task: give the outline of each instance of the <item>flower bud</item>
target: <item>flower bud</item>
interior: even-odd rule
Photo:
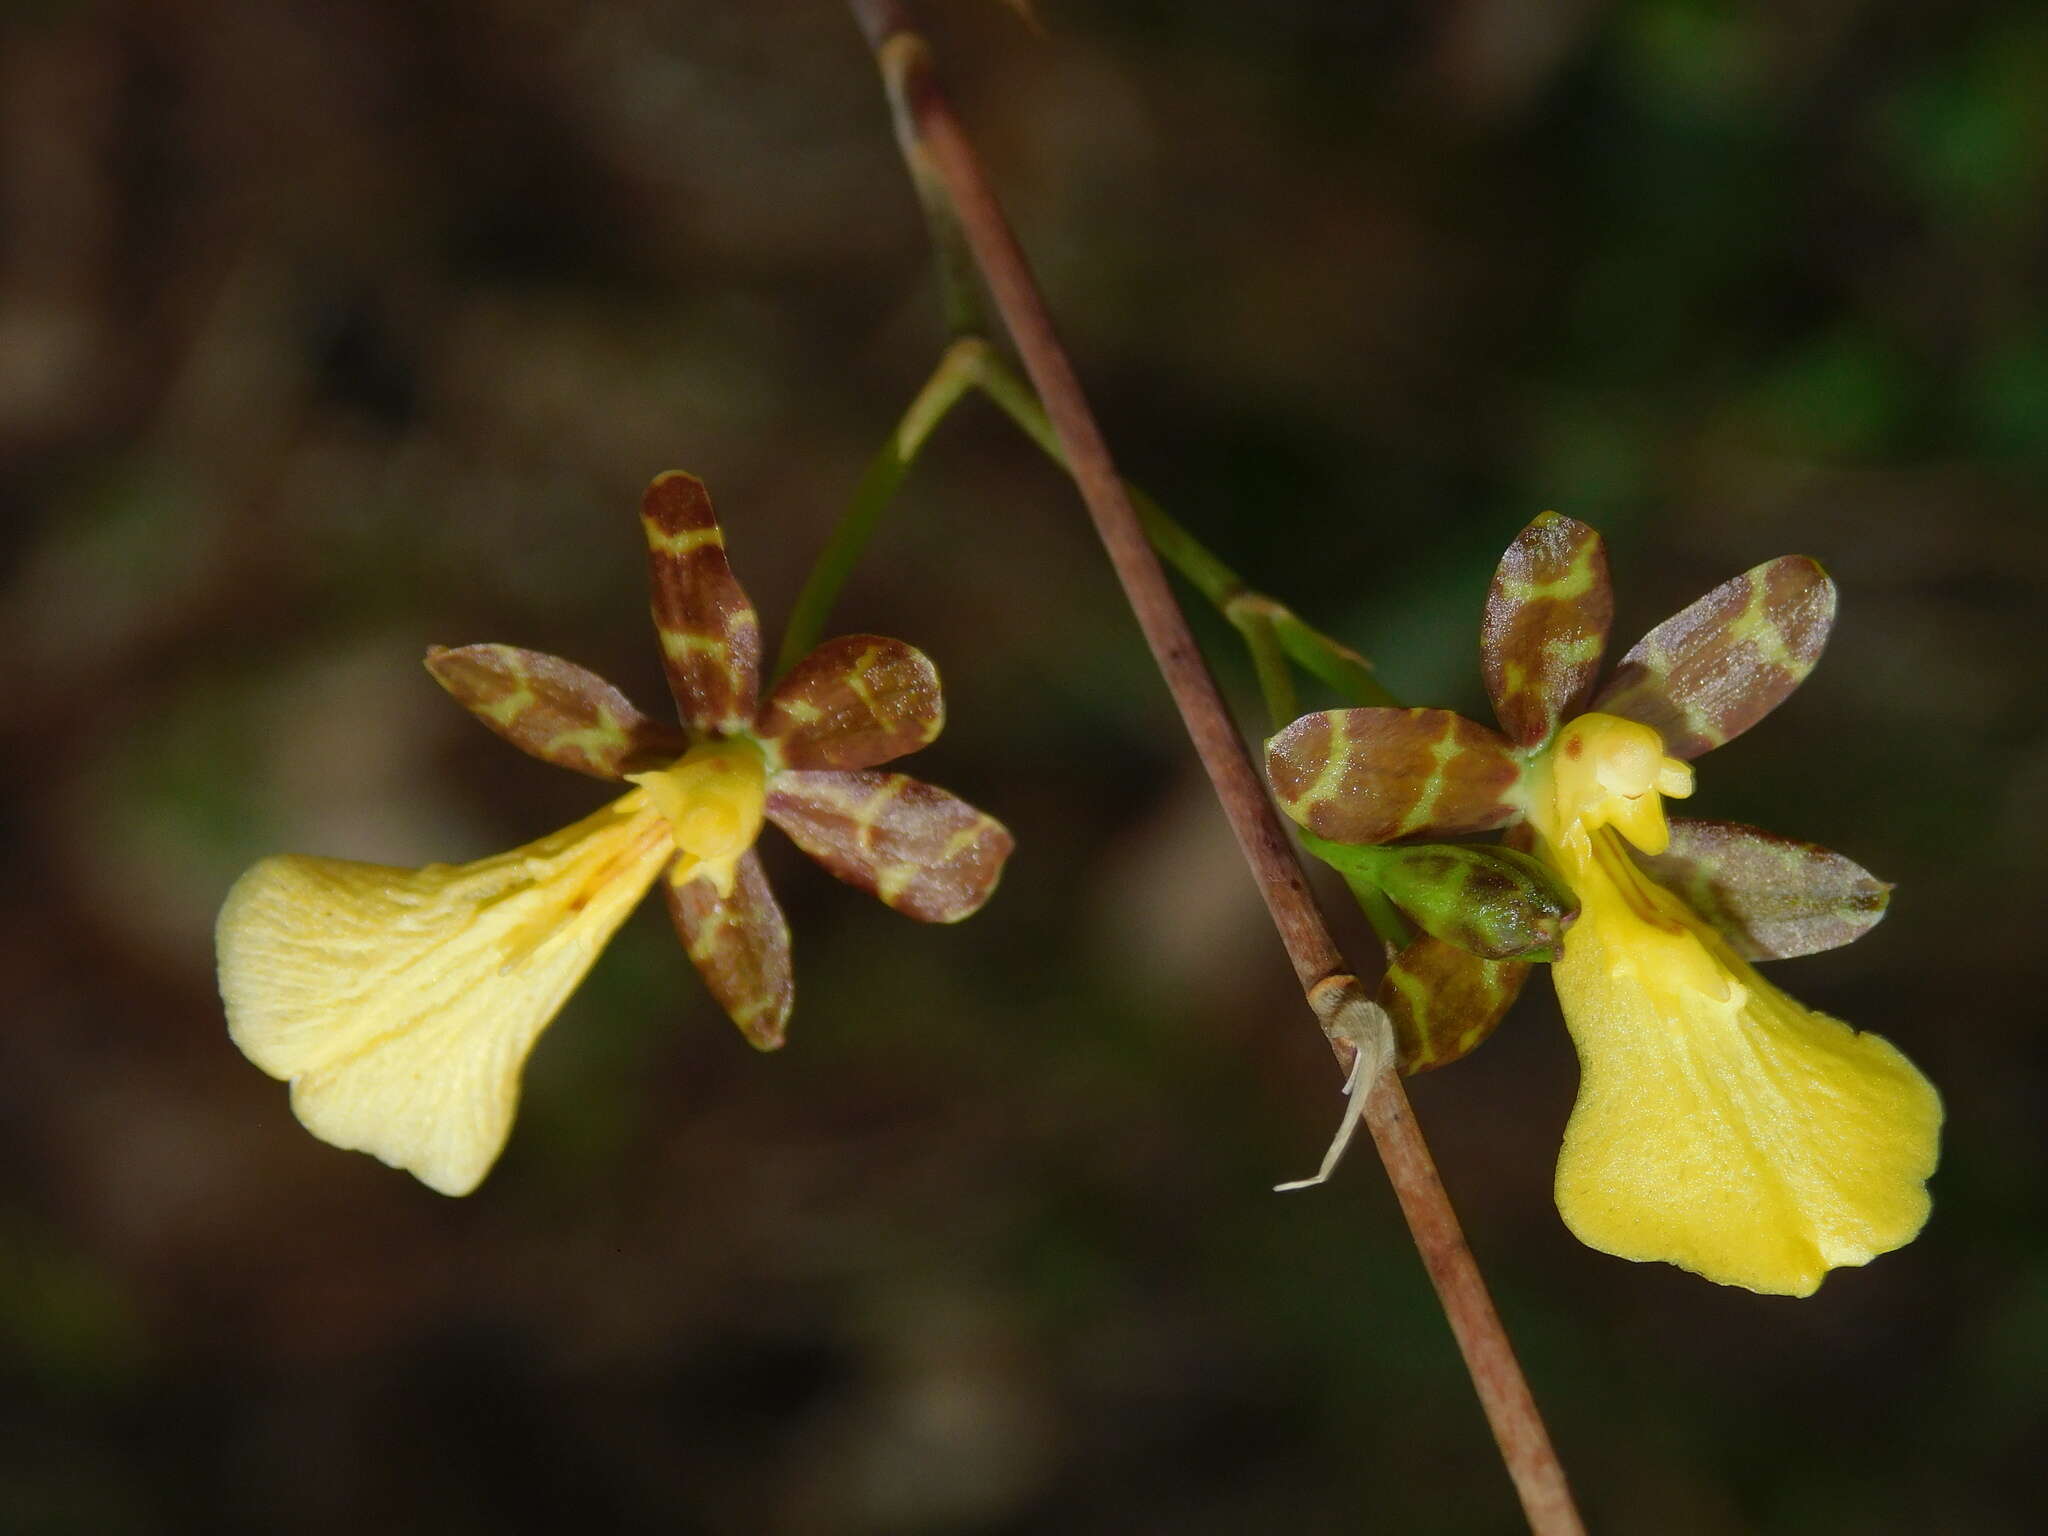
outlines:
[[[1426,933],[1486,959],[1552,960],[1559,950],[1563,933],[1577,915],[1578,903],[1560,879],[1534,857],[1494,845],[1429,844],[1401,846],[1339,844],[1304,832],[1308,849],[1348,878],[1375,886]]]

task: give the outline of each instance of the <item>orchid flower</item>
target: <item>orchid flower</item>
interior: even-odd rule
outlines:
[[[1364,708],[1301,717],[1267,744],[1268,774],[1282,808],[1315,838],[1346,846],[1506,831],[1509,847],[1531,853],[1577,898],[1576,920],[1519,958],[1473,954],[1429,935],[1395,957],[1384,993],[1411,1070],[1453,1059],[1482,1040],[1519,989],[1531,956],[1547,958],[1582,1074],[1556,1172],[1556,1199],[1565,1223],[1588,1246],[1628,1259],[1669,1261],[1715,1281],[1773,1294],[1810,1295],[1830,1268],[1862,1264],[1913,1239],[1926,1220],[1943,1110],[1935,1089],[1892,1044],[1797,1003],[1756,971],[1756,964],[1849,943],[1882,916],[1889,888],[1837,853],[1732,822],[1668,820],[1664,802],[1693,795],[1692,760],[1751,727],[1792,692],[1819,658],[1836,610],[1835,586],[1814,560],[1790,556],[1755,566],[1650,631],[1598,685],[1613,604],[1603,547],[1592,528],[1547,512],[1513,541],[1496,572],[1482,622],[1482,667],[1500,731],[1441,710]]]
[[[935,740],[944,719],[938,674],[924,654],[897,640],[862,634],[823,642],[760,699],[760,631],[754,608],[732,573],[707,491],[694,477],[674,472],[655,479],[642,503],[657,632],[683,730],[651,720],[595,674],[554,656],[493,644],[429,651],[432,676],[489,728],[534,757],[632,788],[581,822],[512,851],[458,867],[438,863],[414,870],[295,855],[261,860],[232,887],[217,922],[218,969],[232,1040],[261,1069],[290,1083],[294,1114],[319,1139],[371,1153],[447,1195],[467,1194],[485,1177],[510,1135],[524,1063],[539,1037],[648,888],[659,881],[682,943],[718,1003],[758,1049],[782,1045],[793,999],[789,931],[752,845],[768,820],[831,873],[921,922],[954,922],[977,910],[993,890],[1013,843],[1003,826],[945,791],[877,767]]]

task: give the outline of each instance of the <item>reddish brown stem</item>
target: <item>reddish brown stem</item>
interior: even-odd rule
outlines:
[[[1059,438],[1073,476],[1245,856],[1303,989],[1321,1019],[1333,1017],[1332,993],[1354,994],[1358,988],[1302,875],[1289,843],[1145,534],[1031,272],[953,107],[938,84],[928,48],[898,0],[848,0],[873,48],[896,109],[899,141],[921,192],[942,191]],[[1390,1070],[1372,1090],[1365,1117],[1432,1282],[1447,1315],[1532,1530],[1550,1536],[1583,1532],[1556,1453],[1398,1079]]]

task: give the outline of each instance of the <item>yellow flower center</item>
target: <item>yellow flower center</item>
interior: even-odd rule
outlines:
[[[731,894],[737,863],[757,839],[765,816],[766,768],[763,751],[748,738],[733,738],[701,743],[668,768],[628,777],[645,790],[667,823],[681,857],[670,877],[678,886],[698,877],[710,877],[722,896]]]
[[[1739,1005],[1747,991],[1729,972],[1723,948],[1705,924],[1680,901],[1647,878],[1623,848],[1622,837],[1649,855],[1663,852],[1671,840],[1662,798],[1686,798],[1694,791],[1693,772],[1687,764],[1664,754],[1661,738],[1652,728],[1636,722],[1596,713],[1571,720],[1533,766],[1528,819],[1543,840],[1538,851],[1556,867],[1581,899],[1581,919],[1566,940],[1566,954],[1574,960],[1572,938],[1581,938],[1578,950],[1603,949],[1610,967],[1644,981],[1667,1019],[1683,1014],[1692,999]],[[1626,934],[1618,945],[1605,942]]]
[[[1693,772],[1687,764],[1664,754],[1661,738],[1648,725],[1594,712],[1567,723],[1533,767],[1528,819],[1551,845],[1587,859],[1592,832],[1609,825],[1647,854],[1662,853],[1670,841],[1661,797],[1687,798],[1694,790]]]

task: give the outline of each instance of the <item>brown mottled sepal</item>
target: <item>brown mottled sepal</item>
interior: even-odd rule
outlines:
[[[1648,633],[1623,659],[1592,707],[1599,711],[1639,721],[1658,731],[1669,754],[1689,760],[1749,729],[1792,692],[1818,661],[1836,613],[1836,589],[1817,561],[1789,555],[1758,566],[1720,586]]]
[[[732,572],[707,489],[695,477],[674,470],[655,478],[643,496],[642,522],[648,548],[653,610],[670,687],[684,723],[698,736],[731,735],[752,723],[758,695],[761,643],[757,613]]]
[[[552,655],[503,645],[480,644],[454,648],[430,647],[424,665],[437,682],[486,726],[527,753],[555,765],[612,781],[660,765],[687,750],[688,742],[681,730],[646,717],[609,683],[584,668]]]
[[[1720,932],[1740,955],[1751,960],[1778,959],[1819,952],[1853,942],[1883,917],[1892,887],[1847,858],[1821,846],[1737,823],[1673,818],[1669,848],[1658,856],[1635,855],[1655,881],[1678,895]]]
[[[1451,712],[1427,709],[1355,708],[1308,715],[1294,721],[1266,744],[1267,773],[1278,802],[1291,818],[1319,836],[1343,843],[1378,843],[1417,835],[1454,836],[1501,828],[1518,814],[1507,798],[1522,772],[1503,736]]]
[[[1544,512],[1521,532],[1502,556],[1482,616],[1481,649],[1484,679],[1502,730],[1518,747],[1533,748],[1548,739],[1563,721],[1579,713],[1597,675],[1612,618],[1613,600],[1603,541],[1593,528],[1554,512]]]
[[[1526,962],[1485,960],[1462,948],[1427,935],[1392,955],[1377,998],[1392,1020],[1401,1072],[1411,1075],[1451,1064],[1472,1052],[1492,1033],[1517,997],[1531,967]]]
[[[1381,847],[1342,844],[1303,833],[1306,848],[1351,880],[1367,882],[1382,892],[1425,932],[1486,959],[1554,959],[1566,928],[1577,917],[1578,900],[1548,867],[1528,854],[1494,846],[1428,844]]]
[[[927,746],[942,730],[944,713],[937,669],[921,651],[897,639],[854,634],[827,641],[799,662],[773,690],[759,713],[754,732],[779,766],[800,769],[857,769],[877,766]]]
[[[678,866],[661,883],[679,938],[713,996],[751,1044],[764,1052],[782,1046],[794,998],[789,929],[756,853],[750,850],[737,861],[730,894],[720,896],[715,880],[703,875],[678,885],[672,877]]]
[[[810,856],[837,878],[873,893],[893,909],[924,922],[954,922],[976,911],[993,891],[1014,842],[1003,825],[945,791],[906,776],[862,770],[792,771],[777,774],[771,785],[765,814]]]

